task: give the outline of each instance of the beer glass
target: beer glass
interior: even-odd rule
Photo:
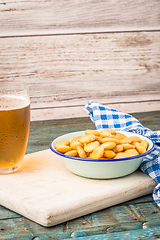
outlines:
[[[29,135],[30,121],[30,101],[27,87],[22,84],[18,82],[0,81],[0,174],[5,174],[14,172],[18,170],[23,160],[27,145]]]

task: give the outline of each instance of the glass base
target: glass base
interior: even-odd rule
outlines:
[[[20,168],[20,165],[15,167],[9,168],[0,168],[0,175],[3,174],[7,174],[12,173],[16,171]]]

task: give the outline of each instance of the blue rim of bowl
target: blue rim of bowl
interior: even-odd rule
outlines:
[[[152,142],[153,145],[150,150],[146,151],[145,153],[141,154],[131,157],[125,158],[109,159],[95,159],[87,158],[83,158],[68,156],[57,151],[52,147],[52,143],[56,140],[54,139],[50,144],[50,149],[56,154],[62,157],[70,159],[77,161],[78,159],[78,161],[93,162],[113,162],[122,161],[131,160],[137,158],[143,157],[147,155],[153,151],[155,146],[155,144],[152,140],[147,137],[144,137],[148,139]]]

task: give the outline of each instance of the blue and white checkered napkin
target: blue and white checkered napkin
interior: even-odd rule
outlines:
[[[150,138],[153,142],[157,143],[159,142],[160,144],[160,131],[153,131],[143,126],[137,119],[130,115],[117,110],[106,107],[98,103],[93,101],[89,101],[84,107],[83,109],[88,113],[91,119],[95,124],[97,130],[100,130],[106,128],[114,128],[117,130],[134,132],[135,133],[143,135]],[[160,148],[156,144],[154,150],[150,154],[145,157],[141,165],[141,170],[150,176],[157,184],[153,192],[153,198],[158,206],[160,206]]]

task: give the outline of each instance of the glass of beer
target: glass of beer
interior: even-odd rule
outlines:
[[[0,174],[4,174],[11,173],[17,171],[20,167],[25,154],[26,149],[28,141],[30,125],[30,101],[27,87],[22,84],[18,82],[0,81]]]

